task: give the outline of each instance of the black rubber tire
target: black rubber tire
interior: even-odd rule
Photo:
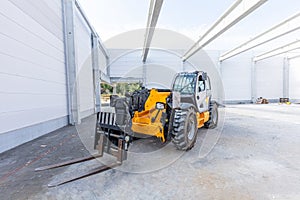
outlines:
[[[212,129],[216,128],[218,123],[218,105],[214,102],[210,102],[209,111],[209,119],[204,125],[205,128]]]
[[[192,108],[191,108],[186,111],[182,110],[176,110],[174,116],[173,126],[172,137],[172,141],[176,148],[183,151],[187,151],[193,148],[196,141],[198,129],[197,126],[196,111]]]

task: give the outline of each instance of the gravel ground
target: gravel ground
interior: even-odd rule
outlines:
[[[176,150],[172,144],[162,145],[155,139],[139,140],[130,150],[129,158],[121,167],[77,181],[53,188],[47,188],[48,183],[68,177],[93,168],[102,163],[96,160],[59,169],[41,172],[33,172],[36,167],[89,155],[92,151],[94,118],[87,119],[78,127],[66,127],[4,153],[0,155],[0,199],[131,199],[242,199],[300,199],[300,137],[299,133],[300,125],[300,105],[286,105],[270,104],[268,105],[228,105],[222,112],[221,123],[217,130],[209,131],[200,128],[195,147],[190,151],[183,153]],[[107,155],[104,160],[112,160]]]

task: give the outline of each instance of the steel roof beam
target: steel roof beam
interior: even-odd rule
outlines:
[[[297,14],[285,20],[277,25],[262,33],[258,35],[252,39],[233,49],[221,55],[220,59],[219,59],[221,62],[232,57],[244,52],[258,46],[273,40],[299,29],[300,27],[300,13],[297,13]]]
[[[296,58],[300,58],[300,53],[295,55],[290,55],[286,58],[289,60],[296,59]]]
[[[81,5],[79,4],[78,0],[75,0],[75,5],[83,18],[87,24],[94,36],[98,37],[99,45],[99,47],[107,59],[109,58],[109,54],[106,48],[100,38],[98,34],[94,28],[91,24],[87,17],[87,16],[83,10]]]
[[[248,15],[267,1],[268,0],[236,0],[222,16],[206,31],[204,35],[200,37],[200,38],[182,57],[183,61],[186,61],[188,59],[211,42],[222,34],[229,29]]]
[[[143,52],[142,58],[143,62],[146,62],[149,51],[149,50],[154,33],[157,22],[159,17],[163,2],[163,0],[151,0],[149,10],[148,18],[145,36]]]
[[[254,62],[256,62],[272,57],[285,53],[295,50],[300,48],[300,41],[298,40],[294,42],[288,44],[272,50],[267,52],[254,57]]]

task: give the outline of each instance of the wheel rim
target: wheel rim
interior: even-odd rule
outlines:
[[[216,124],[217,120],[217,116],[218,118],[217,113],[217,112],[215,108],[212,110],[212,120],[213,124]]]
[[[195,123],[192,116],[191,118],[190,116],[188,123],[188,128],[187,126],[188,134],[188,139],[191,140],[194,138],[195,134]]]

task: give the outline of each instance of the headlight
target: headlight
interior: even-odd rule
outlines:
[[[159,110],[164,110],[165,108],[165,104],[161,102],[157,102],[156,105],[156,109]]]

